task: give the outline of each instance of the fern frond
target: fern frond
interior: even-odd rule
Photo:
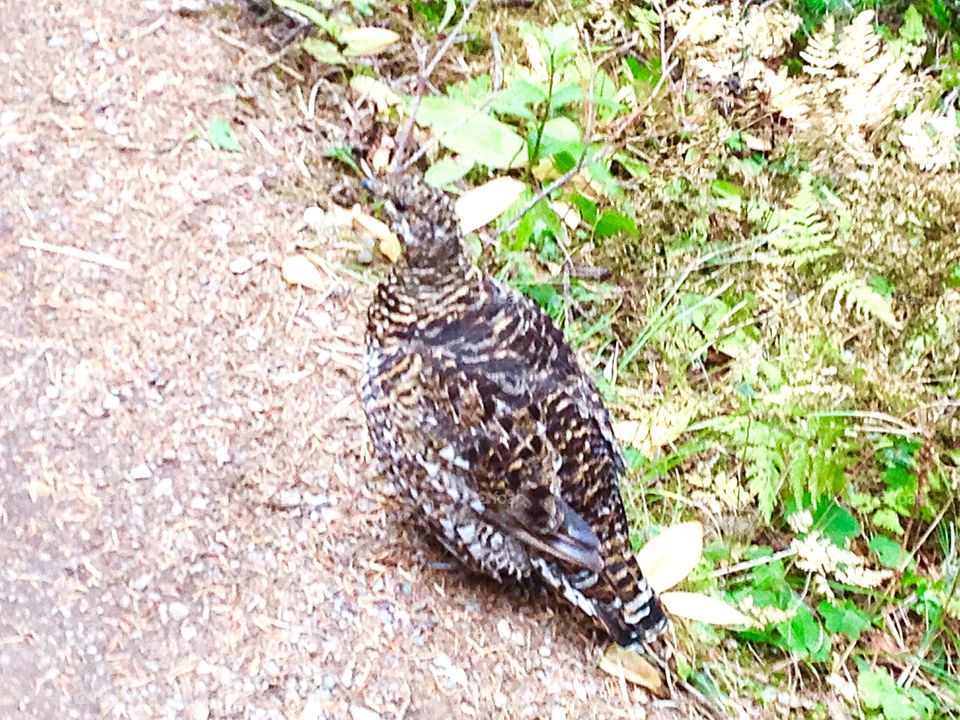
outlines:
[[[786,464],[782,448],[788,439],[784,431],[770,424],[744,417],[730,417],[718,426],[719,430],[728,436],[738,448],[744,463],[744,473],[747,480],[747,488],[757,502],[758,508],[765,522],[770,521],[778,494],[784,481],[784,471]]]
[[[899,330],[901,326],[893,311],[892,299],[886,297],[870,286],[865,278],[851,271],[838,271],[829,277],[820,290],[819,299],[823,298],[832,291],[835,291],[832,314],[836,317],[846,312],[856,311],[859,315],[878,319],[892,329]]]
[[[805,63],[807,73],[813,76],[819,75],[829,78],[835,77],[836,72],[835,68],[840,61],[836,53],[835,30],[834,16],[829,15],[818,32],[811,37],[806,47],[800,54]]]
[[[960,139],[960,127],[957,123],[956,112],[952,110],[943,114],[925,111],[918,107],[904,120],[899,139],[908,156],[921,170],[934,172],[946,169],[955,163],[960,162],[960,151],[957,144]]]
[[[786,68],[782,68],[777,74],[767,68],[764,73],[761,86],[768,93],[771,106],[784,117],[792,121],[797,128],[802,129],[810,126],[807,117],[810,112],[810,106],[806,103],[804,89],[788,76]]]
[[[879,43],[879,37],[874,30],[873,25],[875,14],[871,9],[862,12],[843,30],[842,37],[837,47],[837,51],[840,61],[850,74],[856,74],[877,56],[880,50]]]
[[[801,184],[800,189],[790,200],[786,208],[775,208],[768,212],[763,223],[763,229],[768,235],[767,244],[779,253],[779,258],[775,257],[767,259],[768,264],[788,264],[800,267],[837,251],[830,244],[834,238],[834,231],[823,218],[818,195],[812,184],[812,178],[808,173],[800,177]]]

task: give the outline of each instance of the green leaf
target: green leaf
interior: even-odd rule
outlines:
[[[315,38],[308,38],[301,43],[301,48],[319,62],[330,65],[341,65],[346,64],[346,60],[340,52],[335,44]]]
[[[822,530],[823,535],[831,540],[840,547],[844,546],[846,540],[858,537],[861,531],[861,525],[850,512],[831,499],[825,502],[821,502],[813,513],[814,525]]]
[[[531,121],[536,120],[536,115],[530,108],[546,100],[547,94],[541,87],[521,79],[514,82],[508,87],[495,94],[490,101],[490,107],[495,111],[502,114],[511,115]]]
[[[908,556],[905,550],[895,541],[883,535],[875,535],[868,544],[869,549],[877,554],[880,564],[887,568],[894,569],[898,569]]]
[[[637,235],[639,231],[635,221],[631,218],[618,212],[611,210],[606,210],[601,215],[594,228],[595,236],[600,239],[621,233],[633,236]]]
[[[926,32],[921,14],[914,5],[910,5],[904,14],[904,21],[899,31],[899,37],[906,41],[917,45],[922,44],[926,41]]]
[[[441,188],[463,178],[474,166],[474,160],[465,158],[442,158],[429,167],[424,174],[424,181],[432,187]]]
[[[871,710],[881,710],[885,720],[913,720],[919,716],[913,708],[911,700],[895,682],[886,669],[866,670],[860,672],[857,681],[859,696],[865,707]]]
[[[902,535],[904,530],[900,522],[899,516],[894,510],[887,508],[876,511],[872,518],[873,524],[879,528],[887,530],[897,535]]]
[[[786,622],[783,629],[784,637],[788,650],[799,657],[810,656],[817,660],[829,651],[830,640],[817,621],[812,612],[806,605],[800,605],[793,618]]]
[[[716,205],[721,208],[727,209],[737,213],[741,211],[742,203],[743,189],[739,186],[733,183],[722,180],[715,180],[711,185],[711,191],[715,199]]]
[[[546,238],[556,238],[562,235],[562,222],[546,201],[540,201],[524,215],[517,227],[516,236],[519,246],[514,249],[527,249],[531,244],[542,247]]]
[[[307,3],[299,0],[273,0],[273,4],[278,8],[290,10],[306,19],[332,36],[334,39],[338,39],[338,35],[341,28],[339,24],[332,21],[326,15]]]
[[[219,118],[210,121],[207,127],[207,138],[213,147],[217,149],[233,152],[238,152],[243,150],[234,135],[229,122],[225,119]]]
[[[871,274],[868,278],[867,282],[870,287],[883,297],[889,299],[893,297],[895,286],[882,276],[877,274]]]
[[[523,166],[525,159],[525,140],[508,125],[480,112],[469,104],[440,96],[423,97],[417,117],[418,124],[428,126],[437,134],[440,144],[452,151],[468,157],[490,168],[503,169]]]
[[[840,606],[836,606],[824,600],[819,603],[818,611],[824,619],[827,630],[833,633],[840,632],[856,641],[862,632],[871,626],[871,617],[859,610],[849,599]]]

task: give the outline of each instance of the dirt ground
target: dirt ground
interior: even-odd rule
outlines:
[[[617,684],[595,668],[600,645],[574,614],[529,591],[502,588],[467,575],[405,524],[366,466],[363,415],[356,396],[364,309],[371,289],[339,275],[325,292],[292,290],[280,278],[279,263],[306,234],[302,214],[317,197],[280,191],[321,151],[313,128],[288,89],[269,72],[249,73],[264,55],[253,26],[243,27],[214,6],[194,15],[175,12],[168,1],[20,3],[0,18],[0,408],[0,718],[276,718],[372,720],[376,718],[637,718],[678,715],[677,705]],[[243,152],[219,151],[193,133],[219,117],[231,119]],[[94,253],[85,259],[63,254],[64,248]]]

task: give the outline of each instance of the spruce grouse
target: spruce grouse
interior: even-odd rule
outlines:
[[[461,236],[451,198],[410,175],[363,183],[383,200],[388,221],[405,246],[402,258],[379,288],[369,309],[362,397],[377,461],[431,532],[463,563],[498,580],[539,578],[601,626],[617,643],[627,646],[652,639],[666,627],[665,615],[632,554],[626,517],[618,486],[626,467],[607,412],[594,386],[556,325],[535,303],[471,266],[462,251]]]

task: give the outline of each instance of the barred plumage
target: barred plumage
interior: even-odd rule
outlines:
[[[499,580],[538,578],[589,616],[622,646],[651,639],[665,628],[665,616],[633,556],[618,482],[626,470],[608,415],[593,384],[554,323],[536,304],[469,265],[461,252],[461,239],[451,199],[410,176],[375,183],[391,224],[405,246],[403,258],[377,290],[369,311],[362,395],[372,441],[382,470],[400,487],[430,531],[462,562]]]

